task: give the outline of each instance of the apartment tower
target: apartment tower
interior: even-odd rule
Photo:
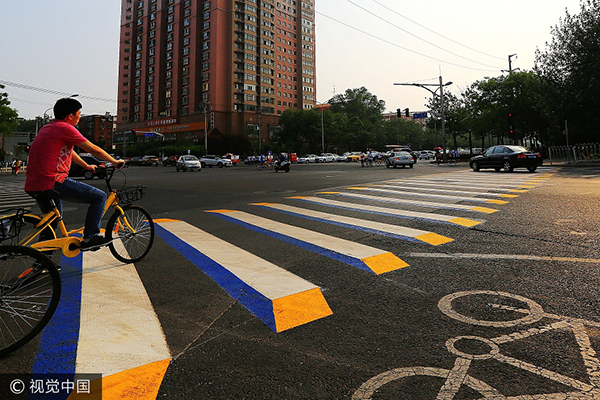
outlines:
[[[166,141],[191,140],[203,143],[206,132],[248,136],[257,143],[265,143],[277,129],[280,114],[288,108],[309,109],[315,106],[315,59],[314,0],[122,0],[117,131],[114,142],[140,140],[146,131],[162,132]]]

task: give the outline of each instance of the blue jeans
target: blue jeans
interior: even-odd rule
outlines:
[[[83,238],[87,239],[97,235],[100,233],[102,217],[107,196],[105,192],[90,185],[67,178],[63,183],[56,182],[53,189],[42,193],[54,199],[57,207],[62,214],[62,200],[75,203],[79,203],[90,204],[86,217]],[[41,197],[34,196],[38,203],[43,214],[51,211],[51,205]]]

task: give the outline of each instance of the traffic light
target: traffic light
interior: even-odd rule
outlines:
[[[508,118],[509,132],[511,136],[514,134],[514,121],[513,114],[509,112],[508,114]]]
[[[405,111],[405,117],[408,118],[409,118],[409,108],[406,108]]]
[[[36,134],[32,132],[30,132],[29,135],[29,142],[33,142],[35,138]]]
[[[399,107],[397,110],[397,117],[400,118],[401,118],[401,110]]]
[[[28,145],[27,145],[25,149],[25,152],[28,153],[30,152],[30,147],[32,146]]]

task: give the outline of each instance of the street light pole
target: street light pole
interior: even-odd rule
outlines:
[[[439,84],[432,84],[410,83],[394,83],[394,85],[407,86],[417,86],[425,89],[429,91],[432,95],[435,100],[437,90],[440,90],[440,98],[442,126],[442,140],[443,154],[442,156],[444,161],[447,161],[446,147],[445,126],[445,111],[444,106],[443,87],[451,85],[454,82],[450,81],[444,84],[441,74],[439,77]],[[431,90],[428,86],[432,86],[437,87],[435,90]]]
[[[207,112],[210,105],[209,101],[205,101],[202,103],[204,115],[204,137],[205,151],[205,155],[208,154],[207,145]]]
[[[322,144],[322,154],[325,154],[325,150],[324,131],[324,103],[323,103],[315,102],[320,105],[321,109],[321,124]]]

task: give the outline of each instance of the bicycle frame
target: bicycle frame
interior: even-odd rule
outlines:
[[[32,232],[18,243],[19,245],[28,246],[40,251],[48,251],[61,250],[64,255],[71,258],[77,256],[80,252],[80,246],[82,238],[74,235],[83,233],[84,227],[74,230],[68,231],[61,214],[57,207],[48,213],[41,216],[41,220],[34,228]],[[51,230],[56,238],[56,231],[50,225],[58,220],[58,227],[62,237],[30,244],[34,238],[40,235],[43,230],[47,228]],[[118,199],[115,189],[109,193],[104,209],[103,214],[104,217],[109,208],[113,207],[115,211],[124,217],[124,211],[118,204]],[[136,232],[125,217],[121,223],[134,232]]]

